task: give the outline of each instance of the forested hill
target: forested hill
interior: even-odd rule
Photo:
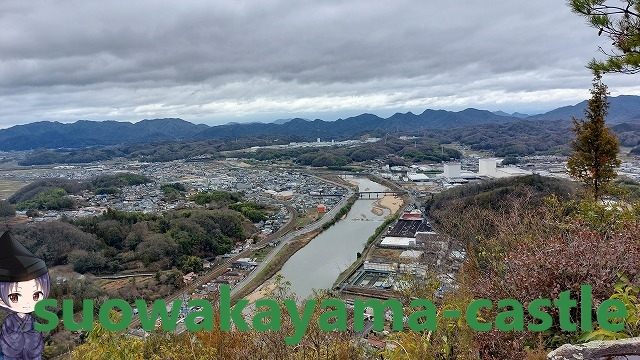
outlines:
[[[98,146],[137,144],[173,140],[190,140],[229,139],[275,135],[295,135],[302,136],[303,140],[313,140],[317,138],[341,140],[354,138],[364,134],[378,136],[391,131],[420,131],[432,129],[442,129],[489,123],[505,123],[521,119],[516,117],[500,116],[484,110],[467,109],[459,112],[453,112],[442,110],[427,110],[418,115],[411,113],[398,113],[386,119],[372,114],[363,114],[353,117],[333,121],[293,119],[282,124],[272,123],[261,123],[229,124],[210,127],[202,124],[196,125],[180,119],[168,119],[146,120],[136,123],[109,121],[97,122],[83,121],[67,124],[43,121],[0,130],[0,151],[25,150],[39,148],[78,148]]]
[[[419,135],[428,131],[457,128],[489,124],[507,124],[522,121],[522,115],[515,113],[511,115],[501,112],[494,113],[487,111],[470,108],[457,112],[427,109],[420,114],[406,113],[397,113],[387,118],[383,118],[373,114],[364,114],[334,121],[295,119],[273,123],[261,123],[229,124],[210,127],[202,124],[196,125],[181,119],[165,119],[145,120],[135,123],[111,121],[89,121],[83,120],[67,124],[45,121],[22,125],[0,130],[0,150],[6,151],[35,149],[82,148],[97,146],[126,145],[177,140],[181,141],[219,139],[233,139],[251,137],[296,135],[303,141],[315,140],[316,138],[342,140],[355,138],[362,135],[379,136],[392,132],[401,132]],[[610,98],[611,106],[607,120],[612,123],[634,120],[640,120],[640,96],[619,96]],[[570,120],[571,116],[583,117],[584,102],[573,106],[560,108],[541,115],[535,115],[525,120]]]
[[[44,121],[15,126],[0,130],[0,150],[8,151],[13,150],[25,150],[39,148],[77,148],[123,144],[133,144],[141,142],[150,142],[172,140],[190,140],[195,135],[209,127],[205,125],[196,125],[181,119],[170,118],[166,119],[143,120],[136,123],[111,121],[93,121],[81,120],[74,123],[66,124],[55,122]]]
[[[520,118],[500,116],[484,110],[470,109],[457,112],[427,109],[422,114],[404,113],[397,113],[388,118],[384,118],[371,114],[363,114],[353,117],[331,121],[325,121],[318,119],[311,121],[298,118],[289,121],[283,124],[261,124],[257,123],[249,124],[232,124],[212,127],[195,136],[199,139],[222,138],[230,138],[242,136],[275,135],[299,135],[308,136],[308,141],[316,138],[341,140],[353,138],[365,134],[370,134],[374,136],[380,136],[388,132],[418,132],[427,130],[453,128],[486,123],[504,123],[519,120]]]
[[[606,118],[607,122],[614,124],[624,122],[636,120],[640,120],[640,97],[631,95],[622,95],[609,98],[610,106],[608,114]],[[576,118],[584,118],[584,110],[587,105],[587,99],[575,105],[562,107],[553,110],[543,114],[535,115],[528,117],[529,120],[570,120],[572,116]]]

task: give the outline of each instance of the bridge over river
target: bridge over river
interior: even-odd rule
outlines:
[[[397,191],[388,190],[384,191],[362,191],[357,193],[359,199],[378,199],[382,198],[386,195],[390,195],[401,196],[407,194],[407,191]],[[311,194],[312,197],[340,197],[344,195],[339,192],[335,193],[325,193]]]
[[[406,195],[408,191],[394,191],[388,190],[386,191],[367,191],[359,192],[358,195],[360,199],[377,199],[382,198],[386,195],[392,195],[399,196]]]

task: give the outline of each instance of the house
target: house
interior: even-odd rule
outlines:
[[[275,194],[274,198],[277,200],[291,200],[293,197],[294,196],[293,191],[283,191]]]
[[[256,262],[249,258],[240,258],[235,261],[231,264],[232,268],[236,269],[245,270],[249,270],[256,266],[257,266],[257,262]]]
[[[198,275],[193,272],[191,272],[183,276],[183,282],[186,284],[190,284]]]

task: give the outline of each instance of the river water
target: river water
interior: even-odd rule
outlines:
[[[319,235],[303,248],[294,254],[284,265],[279,273],[291,282],[291,290],[302,300],[313,294],[311,289],[327,289],[331,287],[340,273],[348,267],[356,260],[357,252],[362,252],[368,239],[382,222],[389,211],[385,209],[382,216],[376,215],[371,211],[375,200],[360,199],[355,202],[347,216]],[[385,191],[385,187],[366,178],[349,178],[348,180],[357,182],[360,191]]]

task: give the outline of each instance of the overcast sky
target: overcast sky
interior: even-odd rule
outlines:
[[[218,124],[234,121],[261,121],[299,117],[333,120],[367,112],[385,117],[397,112],[421,112],[427,108],[458,111],[470,107],[496,111],[536,113],[588,99],[592,76],[584,66],[592,57],[602,57],[596,47],[610,43],[569,10],[563,0],[516,1],[512,0],[464,0],[324,1],[320,0],[196,1],[117,0],[0,1],[0,128],[42,120],[72,122],[80,119],[137,121],[147,118],[179,117],[195,123]],[[638,75],[605,75],[604,80],[612,94],[640,94]]]

